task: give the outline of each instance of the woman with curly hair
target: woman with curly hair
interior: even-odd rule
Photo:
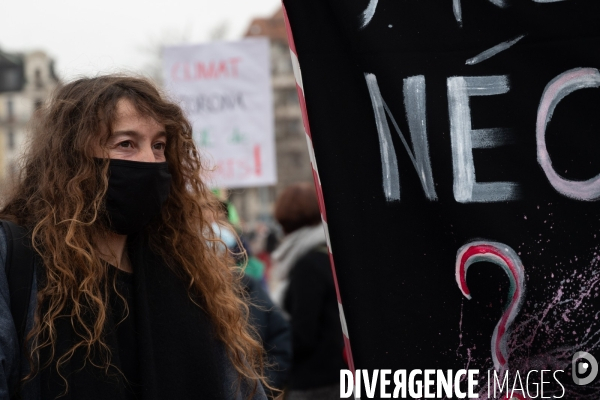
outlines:
[[[71,82],[58,90],[48,105],[38,112],[18,183],[0,210],[0,219],[22,226],[27,233],[27,249],[36,256],[24,337],[20,338],[9,303],[13,296],[4,270],[14,273],[22,266],[10,266],[8,235],[0,225],[0,398],[17,397],[28,400],[64,398],[77,399],[264,399],[262,384],[262,349],[247,321],[248,310],[233,259],[223,254],[211,226],[221,207],[202,179],[206,171],[193,141],[191,126],[178,106],[166,100],[148,80],[121,76],[103,76]]]

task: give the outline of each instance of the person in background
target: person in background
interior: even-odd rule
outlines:
[[[179,106],[166,100],[148,80],[124,76],[102,76],[77,80],[60,87],[48,105],[38,111],[19,182],[0,210],[0,219],[24,227],[28,244],[21,247],[36,254],[35,273],[29,283],[30,293],[25,292],[26,338],[18,334],[11,301],[16,291],[5,272],[20,273],[25,265],[11,265],[9,234],[0,227],[0,398],[115,400],[162,400],[167,399],[264,400],[262,365],[264,359],[262,347],[247,321],[249,313],[237,267],[214,243],[221,243],[210,226],[221,206],[202,180],[207,171],[192,138],[192,127]]]
[[[279,236],[281,236],[281,227],[275,222],[267,224],[267,223],[258,224],[252,243],[252,247],[255,252],[255,256],[265,265],[263,280],[266,290],[272,263],[271,260],[271,254],[277,247],[279,243]]]
[[[265,276],[265,264],[253,254],[253,252],[247,241],[242,228],[242,222],[235,206],[226,199],[228,191],[219,189],[213,189],[212,191],[217,197],[221,201],[222,209],[225,218],[233,229],[226,228],[222,234],[222,238],[233,255],[237,264],[243,268],[245,274],[263,283]],[[244,252],[246,257],[242,257]],[[240,265],[245,262],[245,265]]]
[[[321,221],[316,192],[312,183],[300,183],[285,188],[276,201],[274,215],[281,226],[285,235],[280,245],[273,253],[273,266],[270,276],[269,287],[275,304],[280,304],[291,320],[293,356],[286,399],[291,400],[320,400],[339,399],[339,383],[340,369],[347,368],[343,359],[344,344],[336,296],[323,227]]]
[[[279,307],[275,306],[263,287],[262,280],[262,275],[248,274],[248,262],[251,256],[249,251],[241,237],[234,233],[233,222],[229,220],[232,204],[222,201],[223,219],[212,223],[213,229],[224,243],[229,253],[240,268],[242,275],[242,284],[248,296],[250,311],[250,322],[256,330],[266,353],[265,377],[269,385],[276,391],[269,391],[270,396],[276,396],[278,391],[282,391],[287,383],[292,355],[290,325],[283,315]]]

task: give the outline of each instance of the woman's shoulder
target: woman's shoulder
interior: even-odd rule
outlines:
[[[5,274],[6,257],[7,251],[6,237],[3,226],[0,222],[0,272],[4,278]]]
[[[16,350],[19,346],[10,308],[10,294],[5,269],[7,248],[5,231],[0,223],[0,398],[8,398],[10,390],[8,389],[14,386],[18,379],[18,354]]]

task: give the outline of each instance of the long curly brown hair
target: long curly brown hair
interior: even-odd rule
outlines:
[[[248,310],[232,257],[224,256],[210,224],[217,219],[222,206],[202,180],[207,171],[192,138],[192,128],[179,106],[165,99],[153,85],[145,79],[123,76],[102,76],[94,78],[77,80],[59,88],[49,103],[39,111],[32,125],[31,139],[23,161],[20,179],[0,212],[0,218],[12,220],[29,228],[32,235],[32,243],[43,263],[46,279],[38,290],[37,304],[45,304],[43,315],[37,311],[33,329],[28,336],[28,342],[33,343],[30,356],[34,366],[39,362],[40,349],[49,348],[54,358],[56,338],[55,320],[67,311],[73,324],[85,328],[78,333],[80,339],[66,354],[58,355],[57,368],[68,362],[78,348],[84,348],[88,358],[99,350],[105,362],[101,367],[109,369],[111,357],[110,350],[103,340],[103,332],[107,318],[107,295],[109,289],[106,265],[99,256],[95,243],[109,234],[105,218],[104,199],[108,183],[108,159],[99,164],[94,157],[95,149],[104,148],[116,119],[117,103],[123,99],[129,100],[141,115],[150,117],[166,127],[167,137],[166,158],[172,178],[170,194],[161,214],[146,231],[151,245],[175,273],[188,281],[190,298],[203,293],[201,306],[212,320],[218,339],[224,344],[230,359],[240,375],[255,382],[262,380],[262,348],[248,324]],[[89,320],[86,310],[93,310],[94,317]]]

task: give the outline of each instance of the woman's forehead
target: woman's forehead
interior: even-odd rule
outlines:
[[[112,124],[112,131],[131,129],[137,127],[143,127],[152,130],[158,130],[163,131],[165,130],[165,126],[159,122],[153,117],[149,115],[141,113],[131,100],[127,99],[122,99],[118,101],[115,113],[115,118]]]

